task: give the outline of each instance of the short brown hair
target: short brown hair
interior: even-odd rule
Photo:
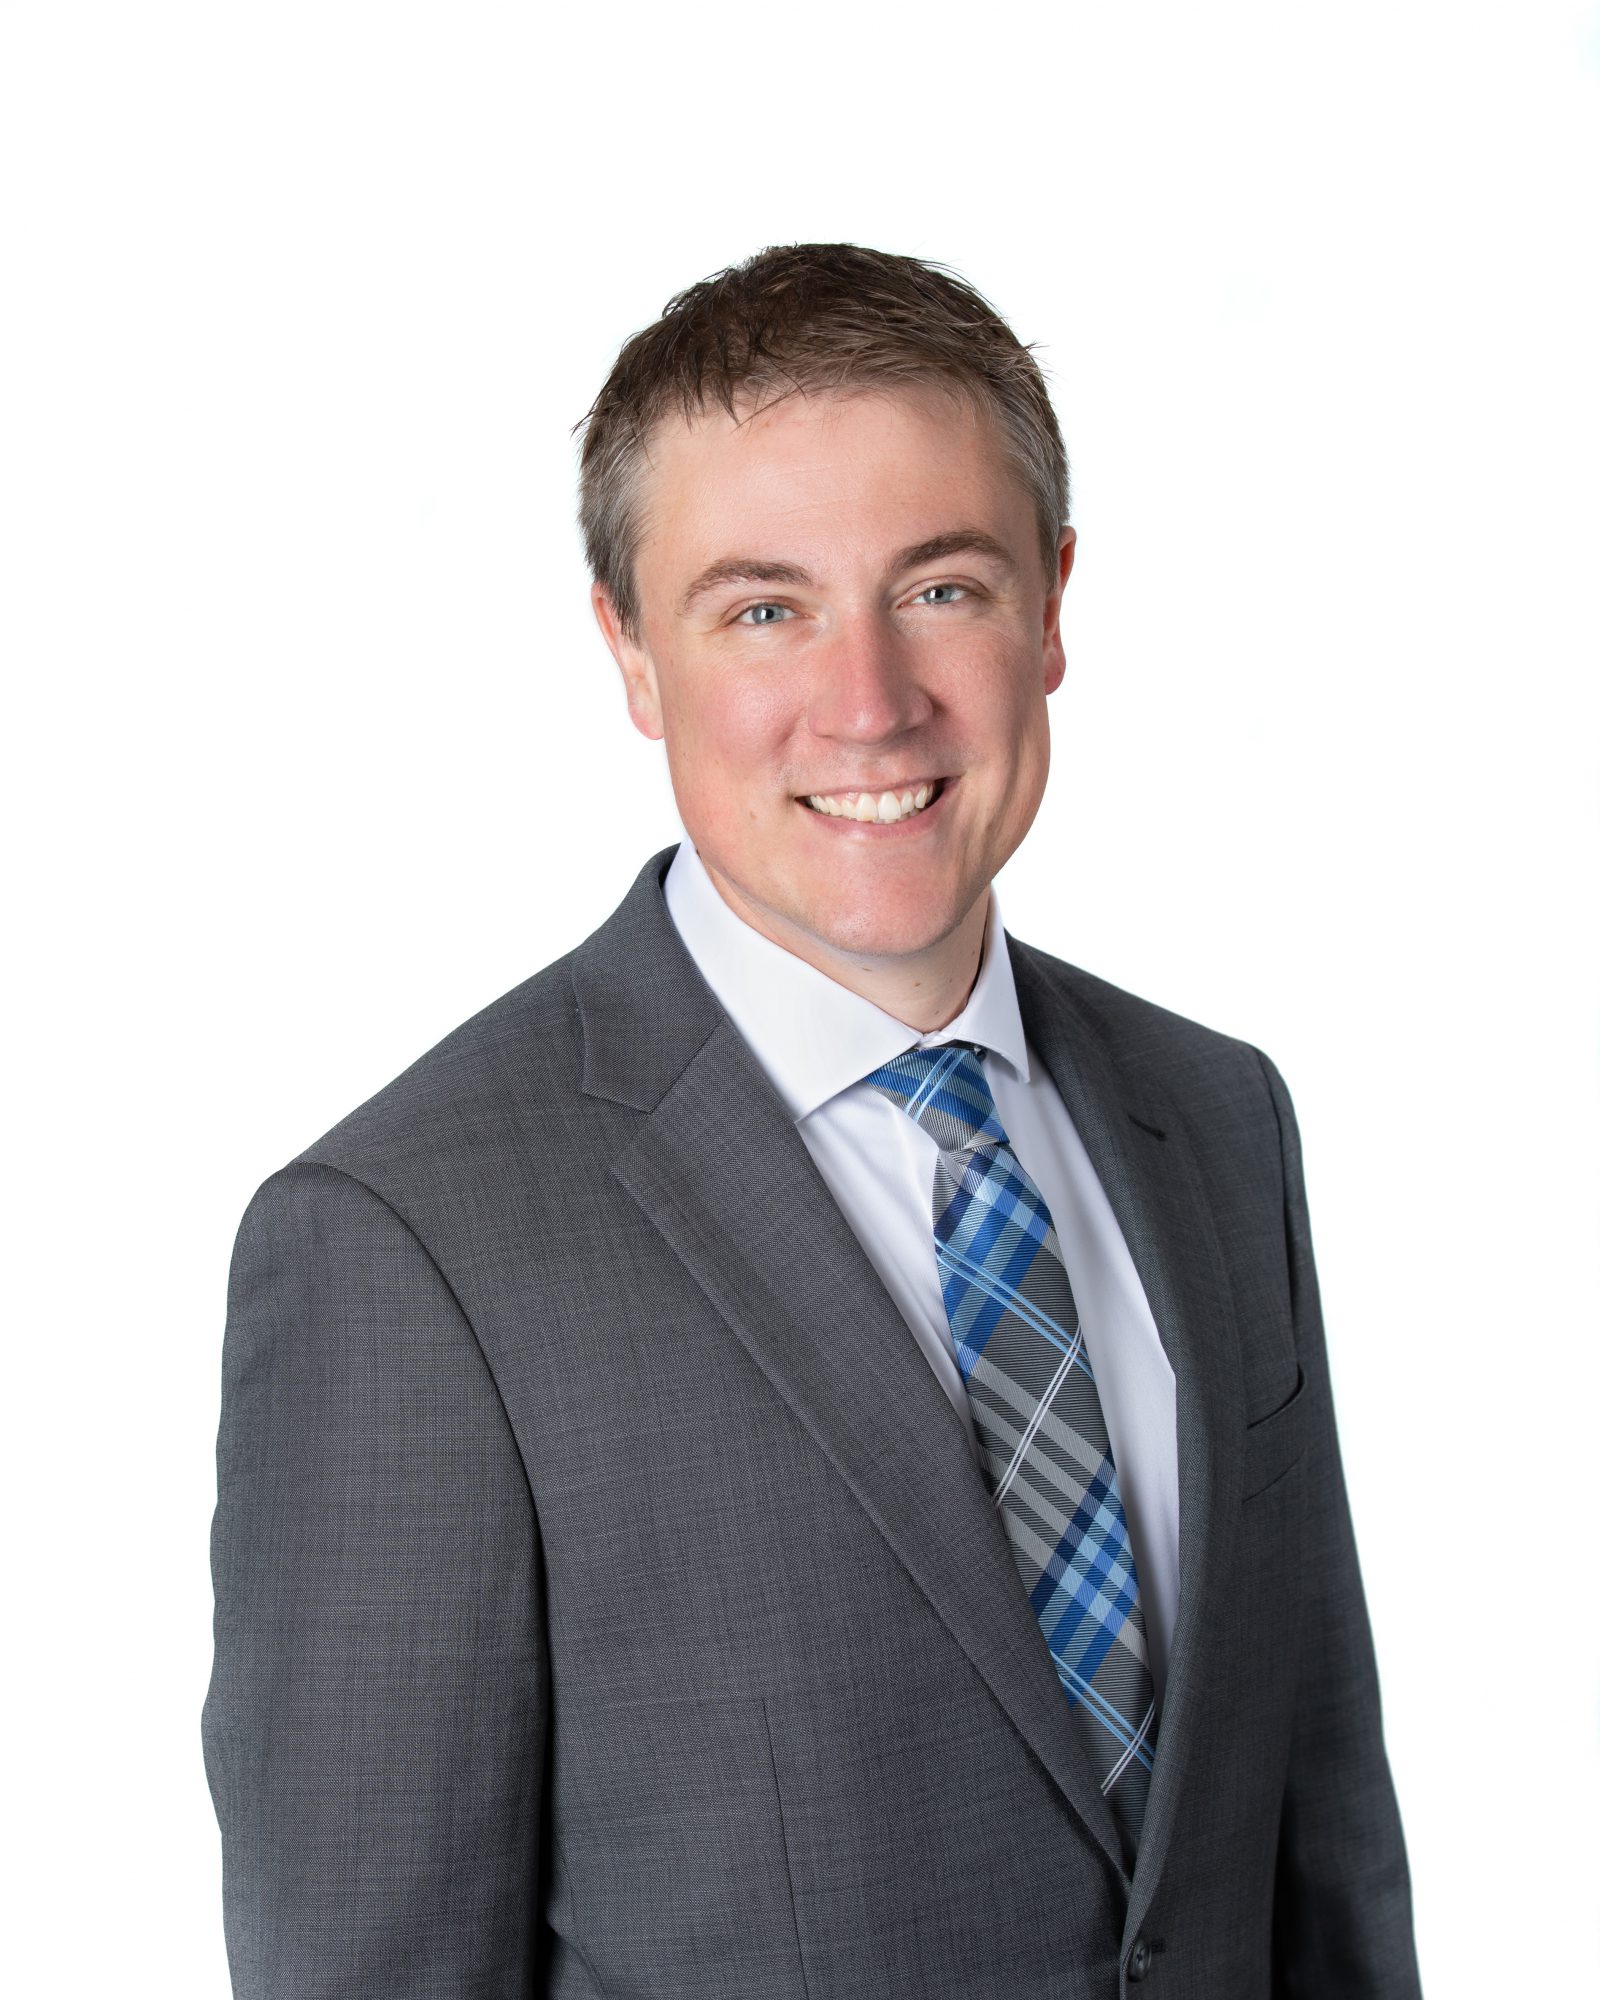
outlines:
[[[1033,499],[1047,576],[1055,575],[1061,529],[1069,515],[1069,473],[1059,429],[1038,362],[984,298],[946,266],[842,243],[773,246],[692,286],[670,300],[659,320],[627,340],[589,413],[581,420],[580,521],[590,569],[611,597],[624,635],[637,636],[639,612],[634,570],[639,534],[635,479],[653,429],[672,413],[690,423],[715,402],[736,418],[741,400],[762,407],[791,393],[935,382],[965,397],[995,422],[1002,444]]]

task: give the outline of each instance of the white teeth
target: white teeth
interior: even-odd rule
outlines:
[[[808,795],[806,802],[814,809],[830,816],[843,817],[862,823],[893,824],[925,808],[933,799],[935,788],[933,782],[896,792]]]

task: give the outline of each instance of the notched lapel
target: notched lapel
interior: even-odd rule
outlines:
[[[1147,1909],[1170,1839],[1179,1797],[1204,1721],[1201,1696],[1214,1664],[1210,1655],[1223,1625],[1217,1599],[1226,1582],[1238,1509],[1240,1466],[1230,1443],[1236,1436],[1243,1394],[1234,1307],[1209,1199],[1183,1118],[1147,1076],[1118,1066],[1102,1026],[1051,962],[1008,939],[1027,1039],[1047,1067],[1075,1123],[1126,1240],[1176,1379],[1179,1492],[1179,1604],[1129,1918],[1130,1935]]]
[[[667,915],[658,883],[670,854],[651,862],[615,919],[586,944],[573,973],[586,1038],[585,1089],[646,1114],[612,1170],[845,1481],[1124,1880],[1120,1838],[1065,1702],[1039,1626],[1020,1587],[1006,1534],[972,1458],[964,1429],[747,1045],[712,1001]]]

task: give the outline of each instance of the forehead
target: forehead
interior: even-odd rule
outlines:
[[[690,561],[734,532],[744,544],[763,536],[817,547],[879,538],[897,546],[950,526],[950,510],[997,533],[1032,533],[1031,499],[1005,455],[992,417],[969,398],[934,383],[791,395],[731,414],[717,406],[688,420],[676,415],[657,426],[648,441],[636,494],[640,563]]]

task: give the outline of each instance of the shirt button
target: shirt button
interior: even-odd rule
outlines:
[[[1151,1952],[1148,1942],[1141,1934],[1135,1941],[1127,1965],[1127,1976],[1130,1982],[1143,1981],[1148,1974],[1151,1960]]]

